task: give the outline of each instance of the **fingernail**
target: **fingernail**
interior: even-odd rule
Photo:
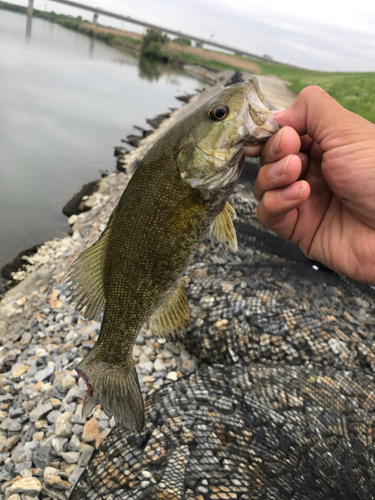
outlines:
[[[302,196],[304,192],[305,186],[304,187],[304,182],[299,182],[291,185],[285,188],[280,191],[280,196],[283,200],[287,201],[291,201],[300,199]]]
[[[283,158],[283,159],[273,164],[270,169],[270,175],[273,177],[280,177],[284,175],[286,173],[287,167],[289,163],[292,156],[293,155],[289,155],[287,158]]]
[[[284,109],[276,110],[272,110],[272,113],[274,117],[278,116],[279,115],[285,111],[285,107]]]
[[[282,128],[276,135],[271,145],[270,151],[272,155],[277,156],[280,152],[280,142],[283,130]]]

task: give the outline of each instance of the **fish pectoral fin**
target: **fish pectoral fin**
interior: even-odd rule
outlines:
[[[213,242],[217,242],[221,243],[225,248],[228,243],[229,248],[236,252],[238,247],[237,242],[236,232],[232,221],[236,218],[236,213],[233,207],[227,202],[223,210],[220,212],[211,225],[209,233],[209,237]]]
[[[73,264],[66,279],[66,283],[71,292],[69,298],[71,302],[77,300],[76,309],[79,311],[86,307],[84,318],[93,319],[97,317],[101,311],[105,303],[104,280],[104,270],[105,258],[110,231],[117,210],[117,206],[113,211],[111,215],[106,228],[98,240],[89,248],[83,252]]]
[[[182,280],[179,286],[173,293],[159,308],[156,312],[151,315],[149,323],[152,332],[155,336],[160,335],[165,338],[175,337],[176,334],[182,334],[189,321],[189,308],[186,293],[183,285],[185,280]]]

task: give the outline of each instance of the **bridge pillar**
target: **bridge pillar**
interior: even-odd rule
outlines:
[[[95,12],[93,18],[93,25],[96,26],[97,24],[98,19],[99,15],[97,12]],[[28,0],[31,1],[33,0]]]
[[[28,6],[27,15],[28,17],[32,17],[33,13],[33,4],[34,0],[29,0],[28,2]]]
[[[29,0],[28,3],[27,17],[26,24],[26,39],[29,40],[30,40],[31,36],[32,20],[33,10],[33,1],[35,0]]]

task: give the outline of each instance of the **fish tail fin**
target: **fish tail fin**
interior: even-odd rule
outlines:
[[[137,374],[133,361],[130,357],[124,364],[113,364],[100,360],[94,347],[79,364],[76,369],[77,373],[85,382],[87,386],[87,392],[83,406],[83,414],[88,417],[92,412],[97,404],[101,404],[102,409],[110,419],[113,415],[116,421],[130,430],[142,431],[144,423],[144,407]]]

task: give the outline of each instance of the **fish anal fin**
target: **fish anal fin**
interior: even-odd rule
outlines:
[[[236,218],[236,213],[233,207],[227,202],[223,210],[220,212],[211,225],[209,233],[209,237],[213,242],[217,242],[221,243],[224,247],[228,244],[229,248],[236,252],[238,247],[237,242],[236,232],[232,221]]]
[[[77,301],[76,309],[80,310],[86,307],[84,314],[85,318],[92,319],[96,318],[101,311],[105,303],[104,278],[104,269],[106,252],[111,228],[117,209],[117,206],[113,211],[110,217],[106,228],[98,240],[89,248],[84,251],[73,264],[66,279],[66,282],[71,292],[69,297],[70,301]]]
[[[167,339],[173,337],[177,334],[182,334],[189,321],[189,308],[186,293],[183,284],[183,279],[179,286],[151,316],[149,322],[151,330],[154,335],[159,335]]]

